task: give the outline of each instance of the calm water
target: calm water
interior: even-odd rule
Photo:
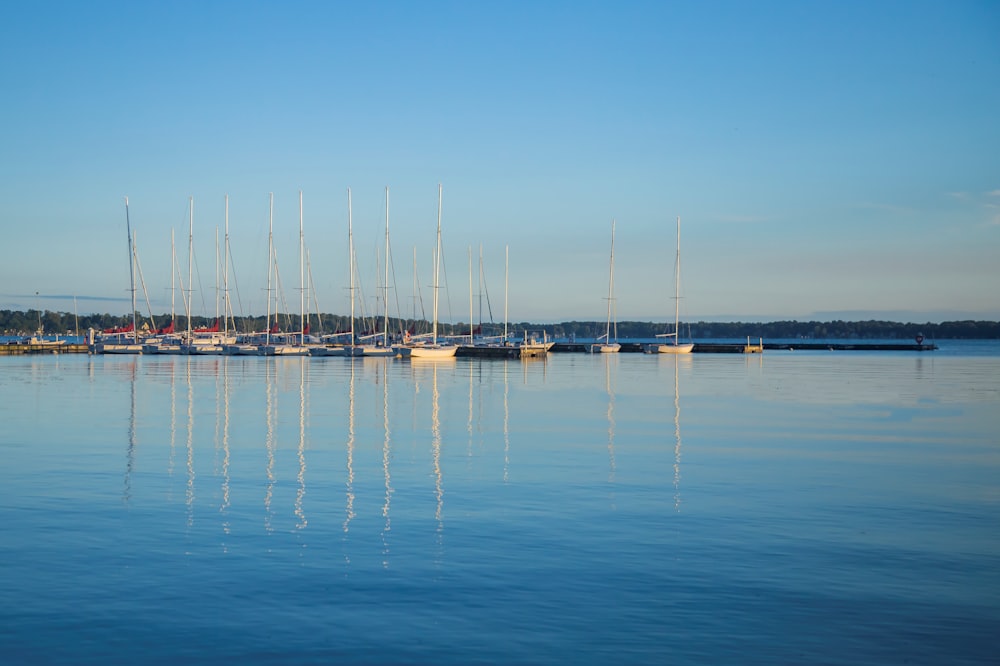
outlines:
[[[0,660],[4,663],[350,663],[995,664],[1000,611],[1000,346],[980,342],[929,353],[773,352],[760,356],[553,355],[546,361],[419,361],[68,355],[0,358],[0,511]]]

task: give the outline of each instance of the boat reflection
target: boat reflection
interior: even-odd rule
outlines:
[[[350,524],[355,517],[354,504],[355,499],[354,486],[354,456],[355,434],[355,382],[356,362],[355,357],[350,357],[348,361],[350,367],[348,401],[348,434],[346,444],[346,498],[345,519],[342,526],[345,536],[348,532]],[[349,559],[345,552],[345,558]]]
[[[221,504],[219,511],[222,517],[222,528],[225,535],[230,535],[230,521],[228,512],[231,504],[230,491],[230,445],[229,441],[230,429],[230,393],[229,358],[224,356],[222,367],[222,397],[221,401],[222,409],[222,445],[223,457],[221,473],[222,477],[221,492]]]
[[[274,491],[275,479],[274,471],[276,442],[275,427],[277,404],[275,380],[271,377],[277,375],[275,369],[277,361],[269,358],[265,362],[265,391],[266,395],[265,410],[265,432],[266,474],[264,503],[264,529],[269,533],[273,531],[272,524],[273,513],[271,506]]]
[[[682,363],[687,370],[692,369],[693,359],[688,355],[663,355],[659,357],[662,362],[671,364],[673,371],[673,405],[674,409],[673,420],[674,429],[673,456],[673,499],[675,512],[680,512],[682,500],[681,493],[681,473],[682,451],[681,424],[680,383],[680,371]]]
[[[130,413],[127,431],[126,466],[124,478],[123,500],[128,505],[132,498],[131,477],[135,462],[136,432],[136,361],[131,359],[129,364],[130,384]]]
[[[301,530],[307,526],[308,522],[306,518],[303,506],[306,490],[305,485],[306,463],[305,453],[306,443],[306,417],[307,411],[306,374],[310,365],[300,358],[300,375],[299,397],[300,401],[299,420],[299,439],[297,451],[298,468],[297,481],[298,485],[296,493],[294,513],[297,518],[296,529]]]
[[[607,417],[608,423],[608,451],[609,461],[608,482],[613,484],[615,480],[616,466],[615,453],[615,381],[620,357],[615,354],[605,354],[600,356],[605,360],[605,386],[608,397]]]
[[[391,482],[390,465],[391,455],[390,438],[388,375],[388,363],[381,363],[383,394],[383,425],[384,433],[382,455],[383,474],[385,494],[382,512],[384,523],[382,534],[383,557],[382,562],[383,567],[387,569],[389,562],[389,535],[391,528],[390,507],[393,490]]]

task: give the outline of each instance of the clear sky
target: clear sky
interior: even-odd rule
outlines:
[[[175,230],[178,262],[187,281],[189,196],[194,198],[195,314],[214,314],[216,232],[224,225],[224,196],[229,194],[231,250],[243,314],[264,314],[269,191],[275,198],[275,240],[285,296],[298,310],[298,191],[303,191],[305,240],[320,310],[348,312],[347,187],[353,191],[355,246],[369,309],[374,301],[377,247],[384,241],[384,187],[389,186],[395,300],[411,311],[414,265],[429,305],[438,183],[443,184],[444,321],[469,320],[469,247],[474,248],[477,295],[480,245],[494,322],[503,320],[505,248],[509,246],[510,321],[604,320],[612,221],[616,218],[615,291],[618,320],[672,320],[675,217],[682,217],[682,316],[687,319],[883,319],[920,322],[970,318],[1000,320],[1000,3],[995,1],[571,2],[25,2],[5,4],[0,30],[0,309],[54,309],[123,314],[130,308],[125,195],[152,312],[171,309],[171,229]]]

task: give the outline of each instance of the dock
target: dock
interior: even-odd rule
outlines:
[[[714,342],[708,343],[695,342],[692,353],[711,353],[750,354],[761,353],[766,350],[781,351],[809,350],[848,351],[914,351],[921,352],[938,350],[937,344],[929,343],[866,343],[862,342],[836,343],[821,342],[767,343],[761,341],[755,344],[747,342],[721,343]],[[551,352],[588,352],[589,343],[557,343],[552,347]],[[620,342],[620,353],[646,353],[648,345],[643,343]]]
[[[46,354],[75,353],[88,353],[89,349],[87,344],[54,344],[50,342],[40,344],[36,343],[24,343],[0,344],[0,355]]]
[[[746,354],[761,353],[766,350],[773,351],[817,350],[834,351],[900,351],[921,352],[938,350],[938,345],[931,343],[873,343],[855,342],[837,343],[823,342],[763,343],[751,344],[747,342],[725,343],[712,342],[708,343],[695,342],[692,353],[709,353]],[[88,353],[91,349],[85,344],[39,344],[16,343],[12,344],[0,344],[0,356],[40,354]],[[516,346],[506,347],[483,347],[477,348],[459,347],[456,356],[472,356],[484,358],[517,358],[525,356]],[[587,353],[590,343],[555,343],[549,351],[553,353],[565,353],[570,352]],[[620,353],[647,353],[648,343],[620,342]]]

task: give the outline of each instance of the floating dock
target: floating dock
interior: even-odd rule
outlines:
[[[786,351],[803,350],[854,351],[931,351],[939,349],[936,345],[931,343],[817,343],[804,342],[798,343],[760,343],[754,344],[746,342],[728,343],[695,343],[691,353],[722,353],[745,354],[761,353],[766,350]],[[557,343],[552,347],[551,352],[588,352],[589,343]],[[646,353],[649,344],[620,342],[620,353]]]
[[[66,343],[62,344],[44,343],[12,343],[8,344],[0,344],[0,355],[44,354],[75,353],[87,353],[89,350],[87,344],[74,344]]]

